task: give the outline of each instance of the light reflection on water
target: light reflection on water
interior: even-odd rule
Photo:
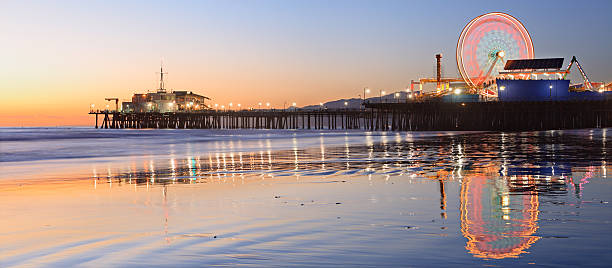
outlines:
[[[509,264],[508,260],[516,259],[548,265],[557,264],[553,248],[563,252],[596,239],[598,235],[609,239],[610,209],[607,202],[612,190],[607,179],[610,149],[607,145],[606,130],[508,133],[481,133],[420,138],[404,133],[389,133],[376,141],[366,132],[361,143],[350,142],[327,144],[324,135],[318,138],[318,144],[301,145],[299,136],[291,138],[291,149],[275,150],[270,139],[259,139],[259,150],[242,150],[240,141],[227,141],[216,144],[221,150],[183,156],[171,151],[167,158],[154,157],[119,165],[92,165],[89,187],[96,193],[106,190],[99,198],[123,197],[113,209],[131,211],[130,207],[141,202],[147,206],[159,207],[163,216],[161,236],[165,246],[153,244],[155,235],[148,235],[146,246],[138,244],[139,238],[133,238],[136,245],[120,247],[135,255],[114,254],[111,258],[102,253],[85,253],[92,265],[125,264],[139,266],[139,262],[164,265],[175,264],[187,265],[206,264],[270,266],[276,264],[301,265],[405,265],[408,258],[416,265],[451,263],[465,265],[480,259],[486,263]],[[542,240],[575,236],[564,225],[572,225],[572,231],[585,221],[596,230],[609,230],[603,234],[585,233],[563,249]],[[0,264],[26,264],[24,254],[0,255]],[[575,261],[597,264],[611,259],[605,256],[595,259],[578,257]],[[62,263],[38,257],[34,264]],[[65,264],[79,259],[78,255],[67,255]],[[537,252],[529,251],[541,241],[543,247]],[[166,256],[161,259],[145,261],[155,254]],[[612,247],[603,245],[595,250],[605,252]],[[215,205],[210,214],[202,204]],[[123,221],[110,218],[110,225],[116,225]],[[399,233],[408,231],[422,236],[416,237]],[[149,193],[161,190],[161,196],[153,197]],[[580,218],[581,206],[584,214],[594,218]],[[297,212],[302,208],[313,207],[307,212]],[[125,186],[129,186],[133,194],[125,193]],[[355,253],[354,259],[340,256]],[[143,229],[154,233],[155,227]],[[10,244],[2,248],[15,250]],[[133,230],[124,235],[139,234]],[[590,189],[587,199],[582,195]],[[279,202],[270,204],[268,198]],[[437,258],[422,255],[436,254]],[[341,212],[332,207],[343,207]]]

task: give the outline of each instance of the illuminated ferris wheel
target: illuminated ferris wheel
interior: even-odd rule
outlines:
[[[528,32],[522,24],[515,18],[507,14],[498,12],[493,12],[476,17],[465,26],[458,41],[456,53],[457,63],[460,74],[469,87],[473,89],[481,89],[502,70],[506,59],[530,59],[534,58],[534,50],[532,41]]]

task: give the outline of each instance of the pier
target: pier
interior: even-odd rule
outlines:
[[[371,121],[366,110],[348,110],[344,110],[296,111],[278,110],[258,110],[224,111],[209,110],[205,111],[181,112],[162,113],[156,112],[134,113],[124,113],[112,111],[93,111],[89,114],[96,114],[96,128],[98,128],[98,116],[102,117],[100,128],[162,128],[185,129],[350,129],[371,128],[366,124]]]
[[[226,111],[212,110],[198,111],[126,113],[114,111],[92,111],[88,113],[96,116],[96,128],[113,129],[131,128],[135,129],[152,128],[177,129],[357,129],[373,131],[434,131],[457,130],[501,131],[543,130],[612,127],[612,100],[596,101],[530,102],[470,102],[458,103],[436,102],[380,103],[365,103],[364,109],[278,110],[254,110]],[[98,125],[100,116],[102,123]]]

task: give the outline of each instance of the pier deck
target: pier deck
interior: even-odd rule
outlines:
[[[458,130],[513,131],[612,127],[612,100],[598,101],[532,102],[482,102],[460,103],[429,102],[393,103],[366,103],[364,109],[280,110],[202,111],[163,113],[154,112],[140,113],[124,113],[113,111],[93,111],[89,113],[96,116],[96,128],[135,128],[222,129],[345,129],[419,131]],[[102,123],[98,126],[98,116],[102,116]]]

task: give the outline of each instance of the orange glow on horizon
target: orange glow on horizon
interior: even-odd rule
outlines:
[[[66,73],[59,73],[54,77],[41,76],[31,79],[0,81],[0,87],[9,89],[3,91],[3,97],[0,101],[0,127],[39,126],[93,126],[95,118],[87,114],[93,104],[96,109],[104,109],[108,103],[114,109],[114,103],[106,102],[103,98],[116,97],[121,101],[129,101],[134,93],[144,93],[156,91],[158,79],[152,66],[130,66],[133,71],[121,70],[112,70],[102,71],[100,67],[93,66],[83,67],[85,69],[91,68],[103,72],[97,76],[93,70],[81,71],[76,67]],[[318,104],[322,102],[344,98],[358,98],[363,81],[352,81],[344,76],[333,77],[325,73],[310,75],[313,79],[305,79],[309,75],[270,69],[266,72],[242,73],[222,70],[199,72],[203,67],[191,68],[184,65],[183,69],[167,68],[169,72],[167,86],[168,90],[186,90],[212,98],[207,103],[213,107],[215,103],[228,107],[229,103],[241,103],[241,108],[259,107],[258,102],[270,103],[269,108],[282,108],[296,102],[301,106]]]

